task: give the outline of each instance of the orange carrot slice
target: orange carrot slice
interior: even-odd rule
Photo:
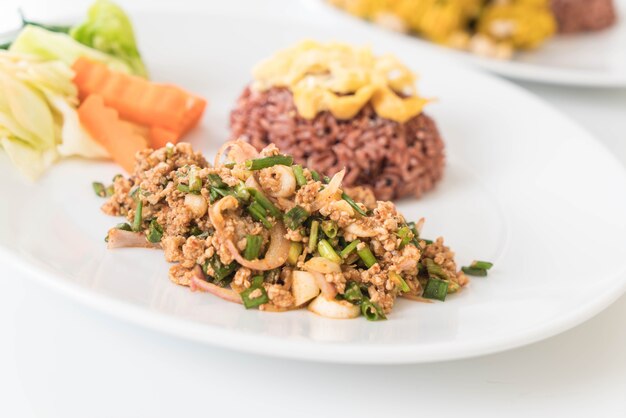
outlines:
[[[159,127],[175,133],[179,137],[198,123],[206,106],[206,101],[173,85],[153,83],[139,77],[112,71],[104,64],[81,57],[71,66],[75,72],[74,82],[78,88],[80,97],[84,98],[94,94],[101,96],[106,106],[115,108],[119,113],[120,117],[132,122],[152,127]]]
[[[147,147],[147,141],[141,136],[136,133],[131,124],[120,119],[117,111],[105,105],[103,98],[95,94],[91,94],[82,102],[78,109],[79,118],[81,123],[94,139],[104,146],[114,160],[124,168],[128,173],[132,173],[135,165],[135,154],[139,151]]]
[[[149,135],[149,140],[151,148],[156,149],[166,146],[168,142],[174,144],[178,142],[179,138],[179,134],[173,131],[168,130],[164,128],[154,126],[150,128]]]

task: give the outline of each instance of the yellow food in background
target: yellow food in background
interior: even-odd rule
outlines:
[[[506,59],[514,49],[525,49],[537,47],[556,32],[556,22],[549,6],[549,0],[358,0],[329,0],[330,3],[352,14],[398,31],[413,32],[435,42],[462,49],[468,49],[480,54]]]
[[[306,119],[313,119],[319,112],[329,111],[339,119],[351,119],[369,102],[379,116],[402,123],[419,114],[428,100],[417,96],[415,88],[415,75],[393,55],[374,56],[370,48],[356,48],[346,44],[336,43],[323,44],[313,41],[303,41],[295,46],[279,51],[271,57],[257,65],[253,70],[254,82],[253,88],[263,91],[273,87],[287,87],[292,92],[298,113]]]

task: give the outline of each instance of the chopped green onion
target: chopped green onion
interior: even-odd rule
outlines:
[[[126,223],[120,223],[115,226],[116,229],[127,231],[132,231],[132,228],[130,224]]]
[[[259,203],[255,201],[247,207],[247,210],[252,217],[263,224],[266,229],[271,229],[273,225],[266,217],[266,211]]]
[[[240,293],[241,298],[245,308],[248,309],[259,307],[261,305],[269,302],[269,298],[262,284],[263,278],[262,276],[256,276],[252,281],[252,285],[247,289]],[[250,297],[253,292],[260,293],[257,297],[252,298]],[[260,279],[260,284],[259,281],[259,277]]]
[[[198,175],[197,168],[194,166],[192,166],[189,171],[188,175],[189,187],[190,192],[200,192],[200,191],[202,187],[202,181]]]
[[[160,242],[163,234],[163,229],[161,225],[155,220],[157,219],[152,219],[149,225],[149,227],[148,231],[146,235],[147,240],[152,243],[156,243]]]
[[[240,182],[239,184],[234,187],[234,194],[236,198],[240,200],[245,202],[249,201],[250,197],[250,194],[247,188],[243,182]]]
[[[287,263],[292,266],[296,266],[298,259],[302,253],[303,249],[303,247],[302,243],[298,242],[291,242],[288,255]]]
[[[483,277],[487,276],[487,270],[474,267],[462,267],[461,269],[465,274],[473,276]]]
[[[367,320],[372,321],[385,320],[386,318],[382,309],[377,303],[373,302],[365,297],[361,303],[361,311]]]
[[[114,175],[112,179],[112,182],[115,183],[115,181],[119,178],[123,178],[123,175],[118,173],[119,174]]]
[[[189,193],[198,194],[200,193],[196,191],[192,191],[188,185],[182,184],[178,184],[176,189],[184,193]]]
[[[228,188],[222,188],[212,187],[211,189],[213,192],[213,190],[218,194],[223,197],[225,197],[230,195],[234,195],[232,189]]]
[[[321,223],[321,228],[324,233],[327,237],[332,239],[336,237],[338,232],[338,227],[336,222],[331,220],[326,220]]]
[[[310,253],[314,252],[317,246],[318,236],[319,225],[319,221],[314,219],[311,223],[309,238],[308,247]]]
[[[307,180],[305,176],[304,175],[303,169],[301,165],[293,165],[292,168],[294,175],[295,178],[298,186],[303,186],[307,184]]]
[[[430,277],[435,277],[439,278],[443,280],[448,280],[449,278],[447,274],[440,265],[437,265],[432,259],[428,258],[426,259],[425,260],[425,265],[427,269],[428,273]]]
[[[448,284],[447,294],[451,294],[456,292],[460,289],[460,285],[458,283],[450,281]]]
[[[277,219],[282,219],[282,213],[263,193],[257,189],[253,188],[248,188],[248,192],[251,194],[255,201],[263,207],[273,217]]]
[[[317,174],[317,171],[309,169],[309,170],[314,181],[320,181],[320,176],[318,172]]]
[[[412,231],[409,226],[403,226],[397,231],[397,235],[401,240],[400,246],[401,248],[408,244],[414,237],[414,233]]]
[[[300,227],[309,216],[309,213],[305,209],[300,206],[296,205],[285,214],[284,217],[285,224],[289,229],[294,230]]]
[[[112,185],[107,186],[105,190],[105,193],[107,197],[113,196],[114,192],[115,192],[113,183]]]
[[[357,239],[349,243],[342,251],[341,249],[340,255],[342,258],[346,258],[349,255],[355,250],[356,250],[357,246],[360,242],[361,241]]]
[[[357,249],[357,253],[368,269],[378,262],[368,246],[366,244],[363,249]]]
[[[341,263],[342,259],[336,252],[328,241],[324,239],[319,241],[317,248],[321,256],[333,262],[337,263]]]
[[[397,284],[400,289],[403,293],[406,293],[410,291],[410,288],[406,282],[402,277],[401,275],[394,271],[390,271],[389,274],[389,278]]]
[[[205,275],[207,272],[207,265],[210,265],[212,268],[214,273],[213,277],[216,285],[222,285],[224,281],[230,277],[237,269],[240,265],[234,261],[228,265],[224,265],[218,255],[214,255],[212,258],[205,263],[204,269]]]
[[[353,281],[349,281],[346,285],[345,290],[343,296],[344,299],[356,305],[360,304],[362,301],[364,296],[358,284]]]
[[[138,199],[133,222],[132,226],[132,230],[136,232],[141,230],[142,222],[143,201],[140,199]]]
[[[448,289],[448,283],[447,281],[434,278],[430,278],[426,284],[422,297],[430,299],[434,299],[442,301],[445,301]]]
[[[349,203],[350,206],[361,215],[363,216],[367,216],[367,213],[351,198],[344,192],[342,194],[342,199]]]
[[[293,163],[293,159],[291,156],[283,155],[276,155],[272,156],[248,160],[245,163],[245,167],[249,170],[258,170],[271,167],[276,165],[280,165],[291,166]]]
[[[210,186],[212,187],[223,188],[227,188],[228,186],[227,184],[223,182],[223,181],[219,175],[215,173],[210,173],[212,174],[208,174],[208,178]]]
[[[106,197],[106,193],[105,186],[100,182],[93,182],[92,185],[94,191],[97,196],[102,197]]]
[[[481,261],[475,260],[471,263],[470,267],[487,270],[491,269],[493,267],[493,263],[485,261]]]
[[[248,234],[246,237],[246,246],[244,252],[244,256],[247,260],[251,260],[258,259],[260,253],[262,241],[262,236],[258,235],[252,235]]]

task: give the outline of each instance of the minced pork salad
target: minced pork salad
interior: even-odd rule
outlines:
[[[305,307],[322,316],[333,318],[352,318],[362,315],[369,320],[385,319],[392,309],[398,296],[419,300],[437,299],[443,301],[447,295],[458,291],[468,284],[467,275],[486,275],[491,263],[477,261],[459,271],[452,252],[440,238],[431,241],[419,236],[423,221],[407,222],[392,202],[375,200],[365,194],[367,205],[353,200],[342,188],[343,170],[329,178],[320,177],[318,173],[293,163],[292,157],[283,154],[272,144],[259,151],[243,141],[232,141],[222,146],[212,167],[201,154],[185,143],[139,152],[134,173],[129,179],[118,174],[109,188],[94,182],[96,193],[109,197],[102,209],[106,214],[125,217],[129,220],[111,229],[106,238],[109,248],[132,247],[163,248],[167,262],[176,263],[170,268],[169,277],[174,283],[214,294],[226,300],[265,311],[285,311]],[[357,199],[362,190],[349,191]]]

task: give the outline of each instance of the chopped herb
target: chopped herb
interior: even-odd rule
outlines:
[[[288,255],[287,263],[292,266],[296,266],[298,258],[299,258],[302,253],[303,249],[303,247],[302,243],[298,242],[291,242]]]
[[[394,271],[390,271],[389,274],[389,278],[396,283],[399,288],[400,288],[401,292],[406,293],[410,291],[410,288],[406,282],[401,275]]]
[[[356,250],[357,246],[360,242],[361,241],[357,239],[349,243],[342,251],[341,249],[340,255],[342,258],[346,258],[349,255],[354,251]]]
[[[141,230],[142,222],[143,201],[140,199],[137,200],[137,205],[135,210],[135,214],[132,226],[132,230],[136,232]]]
[[[434,278],[430,278],[426,284],[422,297],[430,299],[434,299],[442,301],[445,301],[448,289],[448,283],[447,281]]]
[[[319,241],[317,248],[321,256],[333,262],[337,263],[341,263],[342,259],[336,252],[328,241],[324,239]]]
[[[291,166],[293,163],[293,159],[291,156],[283,155],[277,155],[249,160],[245,161],[245,167],[249,170],[258,170],[271,167],[276,165],[280,165]]]
[[[485,261],[481,261],[475,260],[471,263],[470,267],[487,270],[491,269],[493,267],[493,263]]]
[[[363,216],[367,216],[367,213],[351,198],[344,192],[342,194],[342,199],[349,203],[350,206],[358,213]]]
[[[432,259],[426,257],[425,261],[425,265],[427,269],[429,276],[438,278],[442,280],[448,280],[449,278],[447,274],[440,265],[436,264]]]
[[[115,226],[116,229],[127,231],[132,231],[132,228],[130,224],[126,223],[120,223]]]
[[[209,199],[210,203],[213,203],[220,198],[220,196],[216,191],[214,188],[211,188],[209,192]]]
[[[301,165],[293,165],[292,168],[297,184],[299,187],[306,185],[307,183],[306,177],[304,175],[303,169]]]
[[[321,228],[324,233],[327,237],[332,239],[336,237],[338,232],[338,227],[336,222],[331,220],[326,220],[321,222]]]
[[[330,183],[331,179],[330,177],[326,176],[323,177],[323,182],[327,184]]]
[[[404,247],[406,245],[413,240],[414,236],[414,234],[411,230],[409,226],[402,226],[397,232],[397,236],[401,239],[400,248]]]
[[[305,209],[300,206],[296,205],[285,214],[284,217],[285,224],[290,230],[295,230],[300,227],[309,216],[309,213]]]
[[[263,224],[266,229],[271,229],[273,225],[266,217],[267,212],[259,203],[255,201],[250,204],[247,208],[247,210],[252,217]]]
[[[210,265],[214,272],[213,277],[216,285],[223,285],[226,280],[238,269],[239,265],[238,263],[234,261],[228,265],[224,265],[218,255],[214,255],[212,258],[205,263],[204,270],[205,274],[207,274],[207,265]]]
[[[219,175],[215,173],[210,173],[212,174],[208,174],[208,178],[210,186],[212,187],[223,188],[227,188],[228,186],[227,184],[223,182],[223,181]]]
[[[365,296],[361,303],[361,311],[365,318],[370,321],[374,321],[385,320],[386,318],[382,309],[377,303],[373,302],[367,298]]]
[[[254,188],[248,188],[247,190],[254,199],[259,204],[273,217],[277,219],[282,219],[282,213],[263,193],[258,190]]]
[[[160,242],[163,234],[163,229],[161,225],[155,220],[157,219],[152,219],[149,225],[149,227],[148,231],[146,235],[147,240],[152,243],[156,243]]]
[[[358,284],[353,281],[349,281],[346,285],[344,295],[343,293],[343,298],[353,304],[358,305],[361,303],[364,297],[362,292]]]
[[[247,289],[240,293],[241,298],[245,308],[249,309],[258,307],[263,304],[269,302],[269,298],[263,286],[263,276],[255,276],[252,280],[251,286]],[[252,295],[254,291],[255,294],[259,294],[257,297],[251,298],[251,293]]]
[[[309,169],[309,170],[314,181],[320,181],[320,176],[318,172],[314,170]]]
[[[309,238],[308,247],[310,253],[314,252],[317,246],[318,236],[319,225],[319,221],[314,219],[311,223]]]
[[[106,197],[109,197],[113,196],[114,192],[114,185],[112,184],[108,186],[107,186],[105,190]]]
[[[465,273],[465,274],[473,276],[483,277],[487,276],[487,271],[488,270],[474,267],[465,267],[465,266],[460,269]]]
[[[378,262],[368,246],[366,244],[363,249],[359,250],[360,249],[357,249],[357,253],[368,269]]]
[[[244,252],[244,256],[247,260],[251,260],[258,259],[260,253],[262,241],[263,241],[262,236],[258,235],[252,235],[248,234],[246,237],[246,246]]]
[[[92,185],[94,191],[97,196],[102,197],[106,197],[106,193],[105,186],[100,182],[93,182]]]

